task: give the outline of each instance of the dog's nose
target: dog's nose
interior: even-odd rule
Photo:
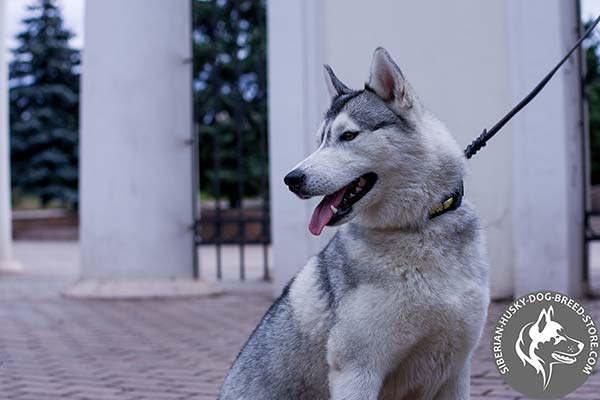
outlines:
[[[305,175],[301,170],[297,169],[295,169],[288,173],[284,178],[284,183],[293,191],[297,191],[303,183],[305,179]]]

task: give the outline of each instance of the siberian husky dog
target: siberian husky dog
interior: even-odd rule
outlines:
[[[336,77],[330,67],[326,66],[326,80],[331,96],[331,105],[318,132],[318,149],[290,171],[283,181],[302,199],[323,196],[309,223],[309,231],[318,236],[325,226],[340,226],[333,239],[299,271],[265,315],[239,354],[223,384],[219,400],[333,399],[338,400],[414,399],[459,400],[469,398],[470,358],[482,332],[488,305],[488,270],[482,231],[472,205],[462,200],[462,181],[466,167],[466,160],[460,148],[443,124],[425,108],[398,67],[384,49],[378,48],[374,54],[369,81],[362,90],[351,90]]]

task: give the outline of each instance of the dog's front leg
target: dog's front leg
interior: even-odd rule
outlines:
[[[347,303],[341,305],[339,311],[340,318],[332,328],[329,334],[327,345],[327,360],[329,368],[329,385],[332,400],[377,400],[384,380],[397,363],[414,343],[415,338],[407,332],[397,328],[397,323],[390,315],[386,306],[386,293],[370,288],[365,288],[355,291],[353,298],[347,299]]]
[[[330,366],[329,373],[329,381],[331,396],[331,400],[377,400],[382,383],[382,379],[377,371],[357,365],[347,365],[340,368]]]
[[[470,397],[470,356],[460,370],[459,370],[448,379],[440,389],[434,400],[468,400]]]

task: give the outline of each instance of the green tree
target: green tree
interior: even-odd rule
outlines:
[[[209,195],[227,198],[232,207],[239,206],[242,196],[253,196],[265,190],[262,186],[268,167],[266,160],[266,122],[267,114],[265,0],[193,0],[194,90],[195,97],[194,108],[199,135],[200,173],[201,191]],[[241,185],[238,178],[241,172]]]
[[[599,54],[600,38],[595,32],[586,42],[586,64],[587,73],[584,82],[586,95],[588,100],[589,112],[590,150],[591,168],[591,184],[600,184],[600,59]],[[586,28],[592,23],[589,21],[585,24]]]
[[[19,43],[13,51],[14,58],[9,67],[12,176],[12,185],[19,193],[38,197],[43,205],[47,205],[50,201],[57,200],[67,205],[78,205],[78,129],[79,75],[80,53],[69,46],[69,40],[75,35],[64,27],[61,12],[54,0],[36,0],[28,9],[28,16],[21,21],[25,29],[15,37]]]

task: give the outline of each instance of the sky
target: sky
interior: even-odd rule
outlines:
[[[600,13],[600,0],[581,0],[581,11],[583,19],[586,20],[594,18],[595,19]]]
[[[82,48],[84,39],[83,34],[84,10],[85,0],[56,0],[62,10],[65,26],[77,35],[72,39],[71,44],[75,47]],[[32,0],[6,0],[6,27],[8,35],[8,49],[15,47],[14,37],[21,29],[21,21],[27,14],[27,6],[33,2]]]

